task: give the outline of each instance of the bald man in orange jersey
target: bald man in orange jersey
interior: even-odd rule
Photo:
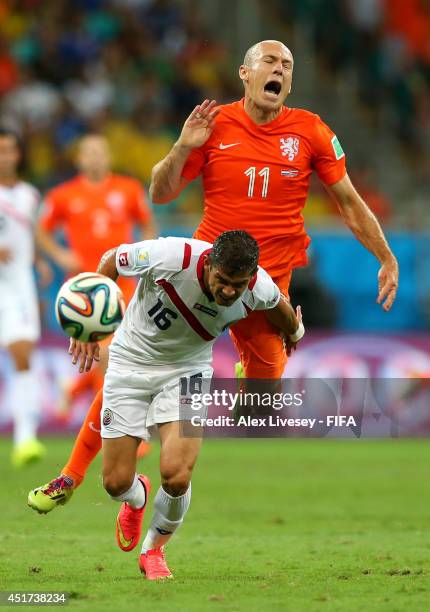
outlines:
[[[318,116],[305,110],[285,107],[284,102],[291,90],[294,59],[289,49],[281,42],[269,40],[258,43],[249,49],[239,70],[245,93],[243,100],[217,107],[215,101],[206,101],[196,107],[186,121],[179,138],[168,155],[154,167],[150,189],[151,200],[156,204],[164,204],[175,198],[190,181],[201,175],[204,189],[204,216],[193,237],[211,242],[223,230],[244,229],[256,238],[260,247],[260,263],[271,275],[283,293],[287,294],[292,270],[307,263],[306,250],[310,242],[301,213],[307,198],[311,173],[315,171],[337,204],[344,221],[366,248],[382,263],[378,275],[379,291],[377,301],[388,311],[394,301],[398,284],[398,264],[388,245],[378,221],[354,188],[346,172],[345,156],[337,137]],[[287,360],[282,338],[262,313],[253,313],[245,323],[240,322],[231,328],[231,334],[239,353],[245,374],[249,378],[280,378]]]

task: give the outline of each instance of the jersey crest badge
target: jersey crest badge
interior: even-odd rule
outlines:
[[[103,425],[106,426],[107,426],[111,424],[113,420],[113,414],[111,410],[106,408],[105,408],[103,412],[103,419],[102,417]]]
[[[280,146],[283,157],[287,156],[289,161],[293,161],[298,154],[299,150],[299,139],[295,137],[290,136],[286,138],[280,138]]]

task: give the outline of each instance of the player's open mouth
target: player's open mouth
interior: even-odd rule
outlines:
[[[274,99],[277,99],[281,91],[282,87],[281,83],[277,81],[270,81],[264,85],[264,92],[270,97]]]

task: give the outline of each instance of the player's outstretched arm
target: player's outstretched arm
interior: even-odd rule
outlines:
[[[302,319],[301,307],[297,305],[296,312],[287,298],[281,294],[281,299],[276,307],[265,311],[266,316],[270,323],[279,328],[281,333],[283,336],[287,354],[290,355],[292,351],[296,349],[297,344],[304,335],[305,331]]]
[[[378,292],[377,303],[381,304],[385,311],[389,311],[395,299],[398,286],[399,274],[398,263],[388,244],[378,220],[355,189],[347,173],[341,180],[333,185],[325,187],[336,203],[345,222],[361,243],[377,258],[381,265],[378,275]]]
[[[166,157],[155,165],[152,171],[151,182],[149,191],[152,202],[156,204],[164,204],[176,198],[189,181],[180,175],[192,150],[201,146],[207,141],[211,134],[214,126],[214,120],[219,111],[216,107],[216,101],[205,100],[202,104],[196,106],[185,122],[180,137]]]

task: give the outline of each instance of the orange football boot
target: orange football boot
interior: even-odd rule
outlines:
[[[127,502],[123,502],[116,520],[116,537],[118,545],[122,550],[127,552],[133,550],[138,543],[141,535],[142,524],[150,490],[150,480],[144,475],[139,475],[138,478],[144,487],[146,496],[144,507],[136,509],[131,507]]]
[[[168,578],[173,578],[173,576],[168,568],[165,560],[163,547],[155,549],[150,549],[140,555],[139,560],[139,567],[142,574],[145,574],[148,580],[156,580]]]

